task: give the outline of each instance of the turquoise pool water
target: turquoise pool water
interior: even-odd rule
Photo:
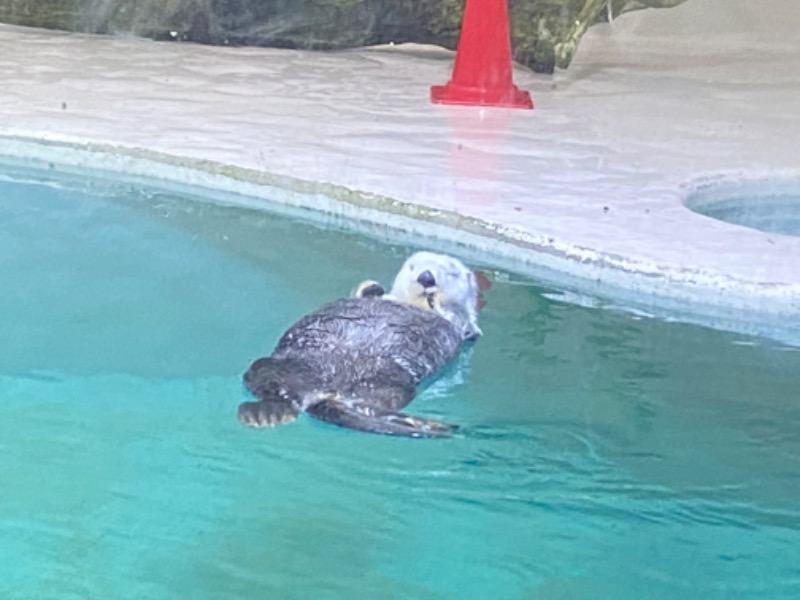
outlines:
[[[269,431],[243,429],[235,418],[236,405],[245,397],[239,378],[252,359],[268,352],[288,324],[368,276],[388,281],[411,248],[243,209],[210,205],[152,189],[140,193],[88,182],[44,185],[18,173],[0,182],[0,478],[0,597],[4,599],[331,598],[427,599],[632,598],[800,598],[800,351],[765,340],[562,302],[559,291],[495,269],[481,323],[485,336],[477,343],[468,365],[448,385],[431,388],[411,405],[412,411],[463,425],[462,435],[447,441],[396,439],[341,430],[306,419]]]

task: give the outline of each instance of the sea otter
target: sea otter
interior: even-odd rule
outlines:
[[[376,282],[365,282],[357,290],[354,297],[337,300],[302,318],[285,332],[270,356],[256,360],[244,375],[245,386],[258,400],[239,405],[238,416],[243,424],[256,427],[272,426],[292,420],[301,412],[323,421],[343,427],[382,434],[415,437],[448,437],[456,426],[399,412],[414,398],[417,386],[435,375],[458,355],[464,343],[478,338],[482,334],[477,322],[478,301],[484,282],[454,257],[420,251],[407,259],[398,273],[388,295]]]

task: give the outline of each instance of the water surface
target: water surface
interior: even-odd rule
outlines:
[[[405,256],[414,249],[261,212],[206,204],[175,194],[74,182],[44,185],[18,173],[0,183],[0,473],[0,598],[512,598],[797,598],[800,592],[800,352],[766,340],[563,302],[561,291],[494,269],[481,324],[485,333],[466,364],[447,385],[434,386],[411,404],[411,411],[462,425],[462,434],[449,441],[395,439],[338,429],[304,418],[276,430],[248,430],[237,424],[235,409],[245,396],[239,378],[252,359],[268,353],[288,324],[369,276],[388,283]]]

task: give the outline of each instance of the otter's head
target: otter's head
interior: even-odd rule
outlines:
[[[459,260],[450,256],[426,252],[417,252],[407,259],[396,276],[390,293],[393,298],[436,312],[456,326],[462,333],[464,339],[476,339],[482,333],[477,323],[477,314],[479,306],[480,289],[476,275]]]

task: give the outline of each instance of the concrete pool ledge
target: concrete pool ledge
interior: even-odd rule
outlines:
[[[386,48],[327,54],[248,48],[213,48],[118,37],[96,37],[0,26],[0,154],[64,168],[85,167],[121,178],[155,179],[154,185],[187,185],[208,190],[216,201],[294,211],[309,219],[315,210],[331,223],[350,222],[367,234],[453,251],[476,263],[493,264],[563,286],[575,292],[652,313],[791,340],[800,339],[800,238],[762,232],[700,216],[683,206],[688,194],[709,182],[800,177],[800,107],[800,44],[795,35],[800,19],[789,0],[768,0],[755,9],[744,0],[705,0],[665,11],[641,11],[589,32],[571,69],[548,78],[519,70],[515,83],[532,93],[537,109],[517,112],[432,106],[427,88],[448,78],[452,54],[425,47]]]
[[[704,324],[749,334],[767,335],[791,342],[800,339],[800,329],[786,319],[799,311],[800,286],[740,281],[690,269],[673,271],[592,250],[562,247],[553,240],[542,240],[519,229],[481,221],[456,213],[430,208],[320,182],[307,181],[206,161],[165,155],[144,149],[131,149],[92,144],[60,143],[0,136],[0,166],[33,169],[47,177],[48,170],[55,178],[71,174],[91,175],[107,181],[110,187],[123,189],[149,187],[195,196],[214,202],[268,211],[332,226],[342,226],[381,239],[432,247],[455,253],[487,266],[496,265],[572,290],[564,299],[628,310]],[[728,176],[695,182],[686,188],[690,192],[721,181],[732,181]]]

